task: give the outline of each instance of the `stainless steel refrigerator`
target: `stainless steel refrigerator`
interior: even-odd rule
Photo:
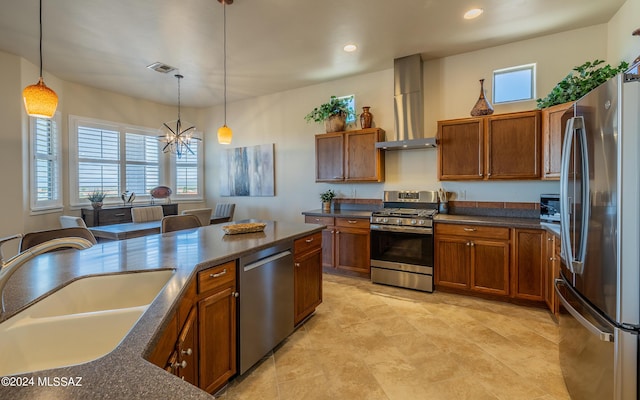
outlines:
[[[638,400],[638,334],[640,330],[640,163],[640,84],[637,64],[628,71],[607,81],[576,102],[567,125],[563,142],[560,188],[562,257],[561,278],[555,281],[561,305],[560,326],[560,363],[567,388],[573,400],[595,399]]]

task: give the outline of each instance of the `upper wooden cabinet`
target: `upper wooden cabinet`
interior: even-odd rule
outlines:
[[[541,162],[540,110],[531,111],[443,121],[438,121],[438,176],[440,180],[446,180],[541,179]]]
[[[560,176],[560,169],[562,146],[567,121],[572,117],[573,113],[572,114],[574,102],[570,102],[543,109],[541,112],[541,120],[543,155],[543,170],[542,179],[549,180],[559,180]]]
[[[384,140],[384,130],[376,128],[315,135],[316,147],[316,182],[384,182],[384,152],[380,149],[376,149],[375,143]]]

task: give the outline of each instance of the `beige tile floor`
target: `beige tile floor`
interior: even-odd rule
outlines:
[[[247,374],[234,380],[217,396],[226,400],[365,399],[370,400],[455,399],[546,400],[569,399],[560,371],[558,357],[558,330],[549,313],[544,310],[437,292],[431,294],[373,284],[366,280],[324,274],[324,301],[309,320]]]

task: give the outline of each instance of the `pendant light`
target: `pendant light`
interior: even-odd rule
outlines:
[[[190,149],[191,140],[201,140],[198,138],[193,137],[196,128],[193,124],[181,121],[181,113],[180,80],[185,76],[178,74],[174,75],[178,80],[178,116],[177,120],[163,123],[161,129],[163,133],[160,140],[166,143],[162,150],[165,153],[170,153],[174,154],[180,159],[185,152],[195,154],[191,148]]]
[[[223,66],[224,74],[224,124],[217,130],[218,142],[221,144],[230,144],[232,140],[233,131],[227,126],[226,122],[227,110],[227,78],[226,65],[227,61],[226,52],[226,5],[233,3],[233,0],[218,0],[223,6],[223,58],[224,68]]]
[[[58,102],[58,97],[55,92],[46,86],[43,79],[42,44],[42,0],[39,0],[39,45],[40,67],[40,75],[38,83],[26,87],[23,91],[23,98],[26,111],[29,116],[44,118],[52,118],[56,110]]]

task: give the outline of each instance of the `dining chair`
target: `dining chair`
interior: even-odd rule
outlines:
[[[212,209],[210,208],[201,208],[199,209],[195,209],[183,210],[181,214],[184,215],[192,215],[196,216],[199,220],[202,226],[210,225],[211,221]]]
[[[163,219],[164,215],[162,206],[147,206],[145,207],[135,207],[131,208],[132,222],[141,222],[158,221]]]
[[[194,215],[170,215],[162,218],[161,223],[161,233],[165,233],[170,232],[187,229],[197,228],[202,226],[199,219]]]
[[[62,228],[80,227],[87,228],[87,227],[84,221],[81,217],[63,215],[59,217],[59,220]]]
[[[21,239],[19,247],[19,251],[22,252],[36,245],[53,239],[69,237],[80,237],[89,240],[92,244],[96,244],[97,242],[91,231],[86,228],[80,227],[71,227],[69,228],[63,228],[32,232],[26,233]]]
[[[232,220],[234,214],[235,208],[235,204],[233,203],[221,203],[216,205],[214,213],[214,217],[218,218],[223,217],[228,217],[227,222]]]

